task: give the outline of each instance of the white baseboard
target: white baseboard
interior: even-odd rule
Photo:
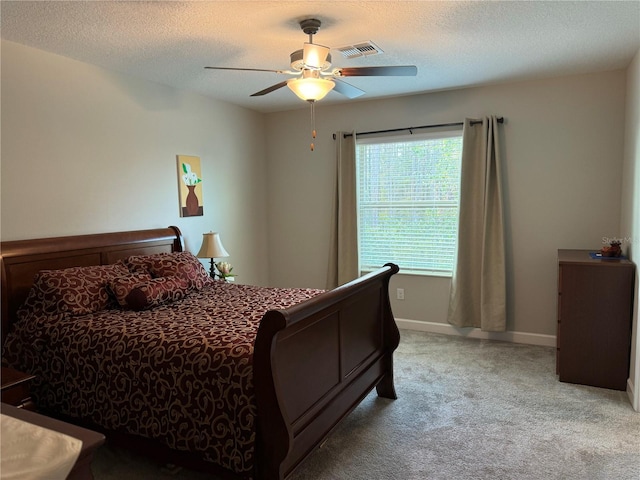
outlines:
[[[639,392],[635,391],[633,382],[630,377],[627,382],[627,388],[626,392],[628,396],[632,406],[637,412],[640,412],[640,398],[635,397]]]
[[[470,327],[464,328],[455,327],[454,325],[431,322],[427,322],[396,318],[396,322],[399,328],[404,329],[421,331],[474,338],[496,340],[542,346],[556,347],[556,336],[550,335],[511,331],[501,332],[485,332],[477,328]]]

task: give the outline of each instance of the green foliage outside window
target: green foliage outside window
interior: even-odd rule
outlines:
[[[361,270],[365,271],[374,269],[390,261],[398,264],[403,271],[415,273],[451,274],[455,259],[458,224],[462,139],[459,132],[435,135],[392,141],[387,140],[359,142],[356,150],[357,162],[359,253]]]

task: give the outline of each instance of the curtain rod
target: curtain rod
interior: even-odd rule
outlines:
[[[418,129],[436,128],[441,127],[447,127],[462,126],[465,124],[462,122],[455,122],[451,123],[428,125],[392,129],[355,133],[359,136],[383,133],[388,133],[402,131],[410,131]],[[483,122],[479,120],[472,120],[471,125],[479,124]],[[504,123],[504,117],[498,117],[497,119],[498,123]],[[351,137],[354,134],[344,134],[343,138]],[[335,140],[337,134],[333,134],[333,139]]]

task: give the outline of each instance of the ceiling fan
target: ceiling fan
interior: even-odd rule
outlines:
[[[261,96],[287,86],[300,98],[312,103],[323,98],[331,89],[351,99],[363,95],[364,91],[342,80],[343,77],[380,76],[417,76],[417,66],[381,66],[341,68],[331,69],[331,61],[330,48],[325,46],[313,43],[313,37],[318,31],[321,25],[321,20],[310,18],[299,22],[302,31],[309,36],[309,41],[304,44],[303,49],[297,50],[290,54],[290,62],[292,70],[279,70],[252,68],[214,67],[204,67],[208,69],[269,72],[296,76],[296,78],[288,79],[273,85],[251,95],[252,96]]]

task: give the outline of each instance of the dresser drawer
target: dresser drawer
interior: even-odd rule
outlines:
[[[31,381],[35,376],[21,372],[10,368],[2,367],[1,376],[2,385],[1,388],[1,402],[20,408],[24,408],[30,410],[35,410],[35,406],[31,399],[29,386]]]

